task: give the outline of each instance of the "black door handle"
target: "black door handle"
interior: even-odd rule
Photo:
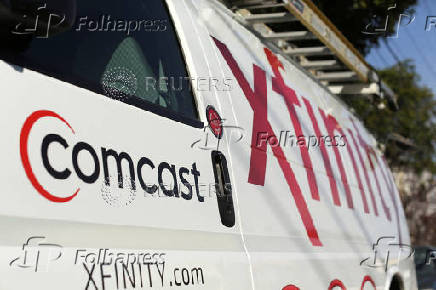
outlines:
[[[221,152],[217,151],[212,151],[212,161],[215,179],[215,185],[217,197],[219,211],[221,219],[222,224],[227,227],[233,227],[235,224],[235,215],[232,194],[232,188],[227,165],[227,161],[225,157]]]

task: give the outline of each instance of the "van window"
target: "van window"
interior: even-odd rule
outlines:
[[[0,57],[11,62],[43,73],[105,95],[111,98],[166,115],[184,117],[181,119],[199,120],[186,67],[178,40],[164,0],[77,0],[77,18],[74,26],[70,31],[47,38],[33,37],[24,47],[8,53],[2,52]]]

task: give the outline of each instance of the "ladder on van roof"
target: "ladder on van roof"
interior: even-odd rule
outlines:
[[[251,26],[264,40],[272,42],[280,49],[282,53],[292,58],[303,68],[312,73],[314,77],[327,87],[333,94],[342,95],[370,95],[388,99],[397,108],[397,97],[393,92],[380,78],[376,72],[353,46],[320,10],[309,0],[222,0],[235,14],[239,20],[247,26]]]

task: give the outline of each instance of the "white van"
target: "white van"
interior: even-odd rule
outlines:
[[[0,289],[227,289],[287,290],[296,289],[417,289],[409,234],[400,200],[391,174],[372,137],[347,107],[308,74],[233,19],[233,13],[216,0],[46,0],[0,0],[1,43],[0,56],[0,127],[0,181],[3,186],[0,195]]]

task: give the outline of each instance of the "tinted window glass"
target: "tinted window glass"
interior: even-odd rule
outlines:
[[[121,101],[146,108],[158,108],[158,112],[167,111],[189,119],[197,119],[197,115],[186,68],[172,23],[163,0],[77,0],[78,12],[74,27],[67,32],[46,39],[34,37],[21,52],[16,51],[10,55],[3,54],[3,58],[13,62],[89,89]]]

